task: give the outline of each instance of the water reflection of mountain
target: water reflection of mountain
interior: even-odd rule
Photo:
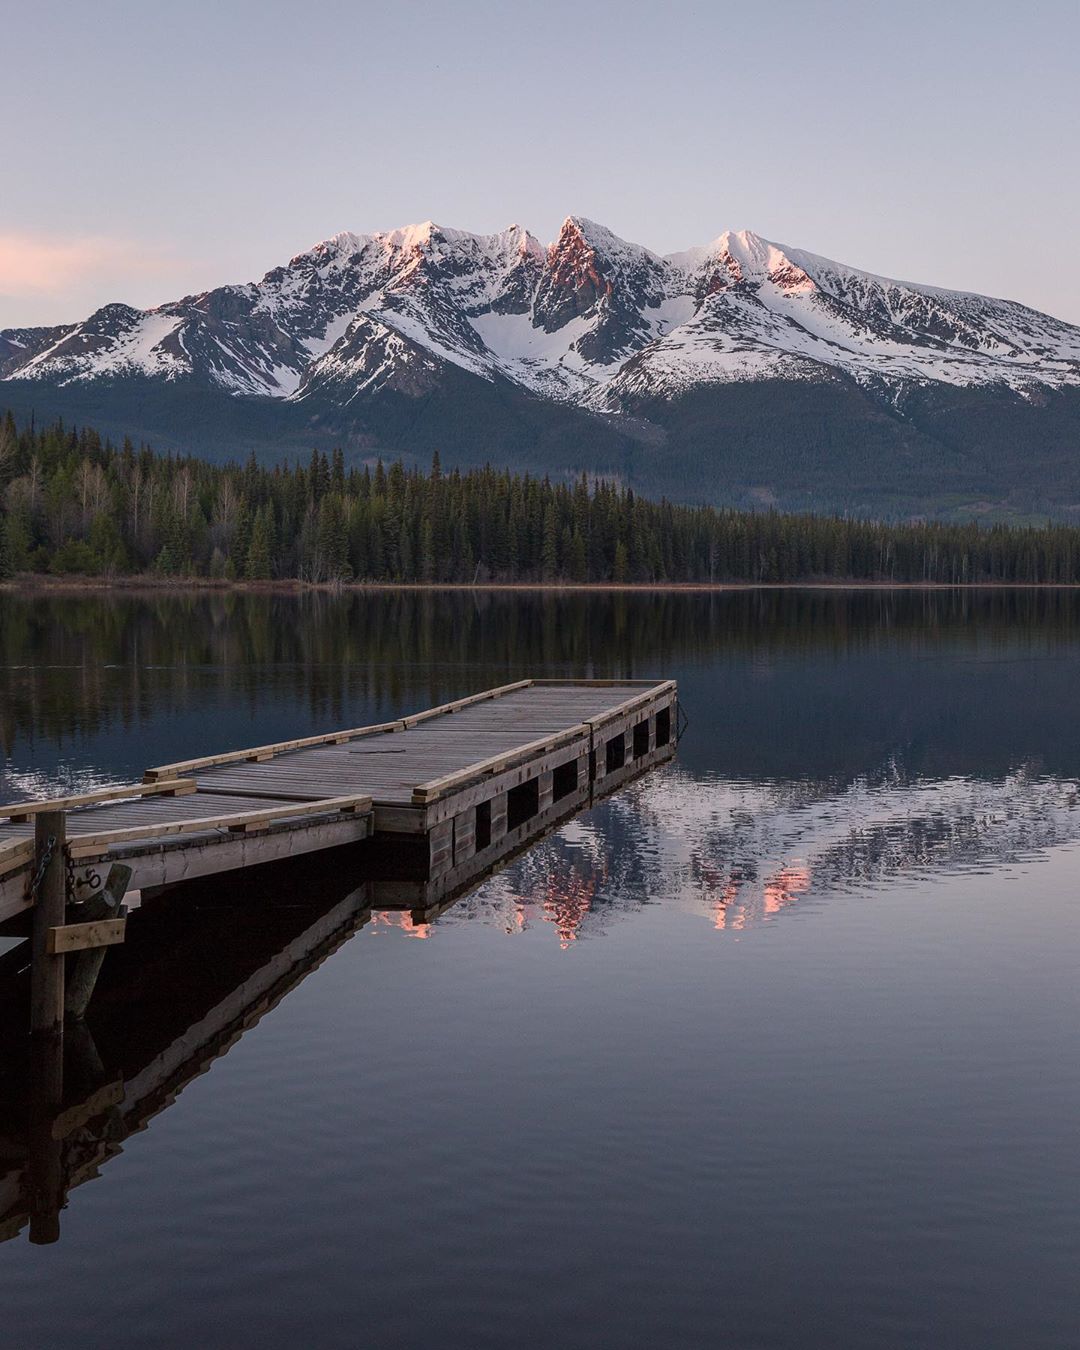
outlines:
[[[562,946],[607,932],[611,925],[652,903],[674,904],[708,918],[717,929],[738,929],[778,914],[796,904],[842,890],[900,882],[925,883],[954,872],[991,869],[1019,862],[1080,837],[1079,784],[1021,769],[993,781],[963,777],[908,780],[895,766],[849,783],[700,780],[675,763],[597,807],[465,899],[448,918],[483,919],[513,934],[548,922]]]

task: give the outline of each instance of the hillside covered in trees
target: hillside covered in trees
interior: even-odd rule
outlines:
[[[1061,525],[1031,527],[889,523],[773,512],[752,513],[651,502],[606,481],[559,483],[493,468],[443,473],[436,455],[429,473],[395,463],[346,468],[341,451],[293,464],[216,466],[191,457],[157,456],[148,447],[112,446],[91,429],[18,427],[9,413],[0,422],[0,579],[22,574],[196,577],[244,580],[298,579],[309,582],[573,582],[661,584],[733,581],[767,583],[825,580],[920,582],[1080,583],[1080,529]]]

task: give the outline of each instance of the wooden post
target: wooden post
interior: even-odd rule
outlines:
[[[84,1016],[96,983],[107,949],[106,945],[79,952],[72,959],[72,968],[66,983],[64,1010],[68,1018],[77,1020]],[[112,864],[103,889],[79,907],[83,921],[105,920],[117,917],[121,913],[123,898],[131,878],[132,868],[122,864]]]
[[[64,956],[48,953],[48,933],[50,928],[64,925],[66,908],[66,817],[63,811],[40,812],[35,818],[35,877],[51,838],[52,854],[41,878],[32,913],[31,960],[31,1032],[36,1035],[62,1035],[64,1013]]]
[[[448,818],[433,827],[428,833],[429,856],[428,877],[432,879],[453,866],[453,818]]]
[[[453,839],[453,862],[455,866],[473,857],[476,851],[475,842],[475,831],[476,807],[457,814],[454,818]]]

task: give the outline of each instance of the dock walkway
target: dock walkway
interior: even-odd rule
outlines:
[[[36,813],[46,808],[65,810],[72,882],[78,899],[92,890],[103,864],[119,861],[132,868],[132,888],[156,890],[182,881],[374,838],[420,849],[427,876],[451,880],[453,871],[515,846],[560,813],[579,808],[595,788],[605,790],[674,752],[676,687],[673,681],[564,681],[524,680],[386,723],[197,758],[146,770],[144,783],[48,802],[0,806],[0,924],[30,908]]]

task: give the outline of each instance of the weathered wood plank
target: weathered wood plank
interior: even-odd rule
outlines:
[[[397,721],[371,726],[329,733],[209,756],[147,769],[144,775],[147,781],[156,781],[165,778],[170,778],[227,763],[260,759],[269,759],[276,755],[309,747],[343,742],[360,737],[402,730],[403,722]]]
[[[197,785],[194,779],[173,778],[168,780],[126,785],[55,799],[9,804],[0,807],[0,819],[7,819],[15,823],[25,822],[43,811],[65,810],[127,799],[133,799],[156,795],[172,797],[194,793]]]
[[[406,730],[432,718],[451,714],[466,707],[504,696],[510,693],[530,687],[533,680],[524,680],[469,696],[402,718]]]
[[[259,826],[263,827],[289,820],[315,815],[369,812],[372,805],[371,797],[350,795],[305,803],[287,802],[271,808],[242,813],[190,818],[176,821],[157,821],[141,826],[93,833],[72,835],[72,856],[85,856],[88,848],[107,848],[113,844],[175,834],[212,831],[218,829],[230,830]]]
[[[664,681],[644,692],[624,701],[588,720],[595,729],[601,727],[621,717],[626,718],[634,711],[654,701],[659,702],[665,694],[673,692],[676,686],[674,681]]]
[[[59,955],[83,951],[124,942],[127,919],[121,917],[50,927],[47,932],[46,950],[51,955]]]
[[[25,867],[34,859],[34,843],[32,838],[18,840],[0,846],[0,876],[4,876]]]
[[[413,789],[412,799],[414,804],[425,805],[443,795],[458,785],[464,785],[476,777],[495,774],[518,763],[567,743],[588,732],[588,727],[583,723],[551,736],[545,737],[455,771],[443,777],[419,785]]]
[[[537,678],[532,680],[532,684],[539,688],[577,688],[582,687],[594,689],[635,686],[645,688],[657,688],[665,682],[652,679],[619,678],[599,679],[579,679],[571,677],[563,678]],[[675,684],[672,680],[667,684]]]

